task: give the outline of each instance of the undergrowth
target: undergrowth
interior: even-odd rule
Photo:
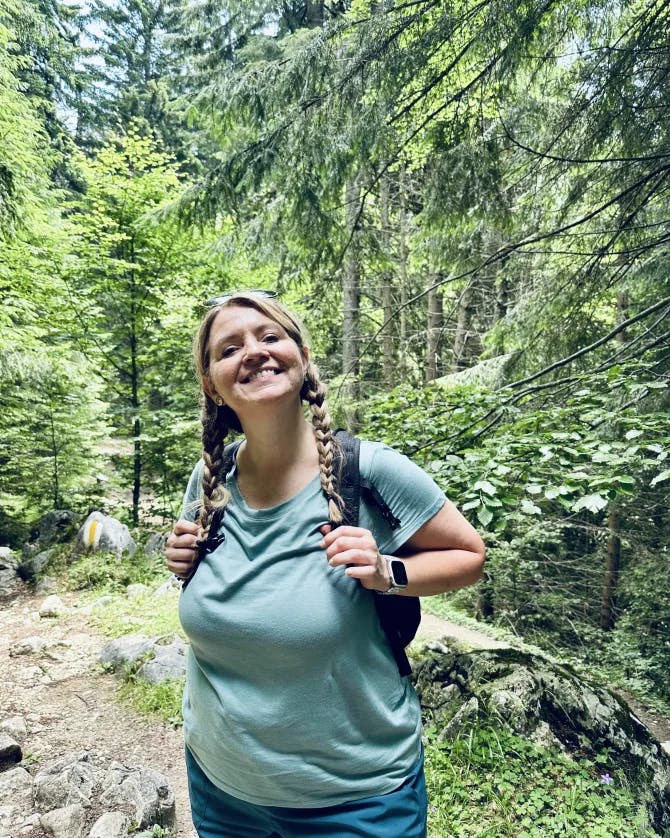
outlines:
[[[629,788],[623,775],[616,772],[611,777],[604,764],[588,760],[572,761],[559,752],[539,747],[504,730],[475,726],[454,741],[439,741],[434,731],[426,731],[426,776],[429,798],[429,835],[435,838],[454,836],[461,838],[549,838],[649,838],[659,835],[649,827],[645,808],[640,802],[641,790]]]

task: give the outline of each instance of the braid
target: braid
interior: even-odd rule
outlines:
[[[202,503],[198,522],[200,526],[199,540],[207,539],[214,511],[218,507],[225,507],[230,499],[230,495],[224,485],[219,485],[225,444],[225,438],[229,429],[229,423],[226,414],[228,409],[219,407],[207,396],[203,394],[201,404],[202,440],[202,454],[204,462],[202,481]]]
[[[326,387],[320,380],[318,370],[314,364],[309,362],[302,394],[310,406],[319,459],[321,487],[328,500],[329,520],[335,523],[341,523],[343,519],[344,502],[335,487],[333,460],[335,442],[332,437],[330,416],[325,402],[326,394]]]

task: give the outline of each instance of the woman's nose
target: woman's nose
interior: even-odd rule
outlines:
[[[253,337],[249,337],[245,342],[245,346],[244,359],[253,359],[267,354],[267,350],[264,344],[260,341]]]

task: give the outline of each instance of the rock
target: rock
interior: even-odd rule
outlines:
[[[10,658],[39,652],[46,646],[46,640],[38,636],[31,636],[17,641],[10,646],[9,651]]]
[[[168,533],[152,533],[147,540],[144,546],[144,552],[147,557],[162,556],[165,552],[165,550]]]
[[[37,583],[35,587],[35,592],[38,594],[49,594],[54,593],[57,589],[57,582],[55,578],[48,576],[43,576]]]
[[[58,617],[67,613],[68,609],[62,601],[57,595],[53,594],[45,599],[39,609],[39,616],[42,618]]]
[[[0,771],[4,771],[8,768],[20,762],[23,757],[20,745],[12,737],[3,731],[0,735]]]
[[[27,728],[25,718],[21,716],[13,716],[0,721],[0,730],[10,736],[18,742],[22,742],[27,735]]]
[[[26,559],[18,566],[17,571],[20,578],[26,581],[33,581],[36,577],[48,564],[54,552],[53,548],[51,548],[40,552]]]
[[[665,741],[661,743],[660,743],[663,750],[669,754],[670,754],[670,741]]]
[[[34,792],[35,804],[38,809],[50,811],[50,810],[75,804],[89,806],[98,777],[96,770],[89,757],[87,752],[76,754],[71,754],[46,764],[36,775],[34,779]]]
[[[181,588],[181,584],[175,577],[171,577],[159,586],[159,587],[154,590],[153,595],[156,597],[162,597],[168,595],[175,594],[179,592]]]
[[[180,680],[185,678],[188,645],[179,639],[175,639],[171,644],[165,646],[153,645],[154,658],[143,664],[139,670],[139,675],[151,683],[156,684],[166,680]]]
[[[129,817],[125,813],[118,811],[104,813],[94,824],[89,834],[88,838],[126,838],[131,821]]]
[[[78,532],[75,545],[75,557],[89,550],[104,552],[115,552],[119,561],[124,552],[131,556],[136,552],[136,545],[127,526],[116,519],[96,511],[90,514]]]
[[[77,804],[73,804],[48,812],[40,817],[40,822],[42,827],[47,833],[55,838],[79,838],[83,835],[85,822],[85,815],[83,807]]]
[[[126,591],[127,596],[131,598],[138,598],[143,596],[148,593],[149,589],[146,585],[139,583],[135,583],[127,586]]]
[[[150,769],[135,767],[131,768],[113,762],[102,783],[103,791],[100,797],[100,802],[105,808],[113,809],[130,807],[133,819],[140,829],[156,824],[164,828],[171,828],[175,822],[175,799],[167,778],[163,775]]]
[[[99,661],[115,671],[123,665],[133,663],[153,650],[154,642],[145,636],[137,635],[126,635],[115,639],[106,644],[102,649],[99,656]]]
[[[16,569],[19,563],[19,559],[13,551],[8,547],[4,546],[0,548],[0,598],[6,598],[16,595],[20,583],[16,574]]]
[[[81,518],[78,514],[68,510],[54,510],[47,513],[41,518],[37,527],[37,536],[23,548],[25,554],[35,553],[55,544],[68,542],[74,537]]]
[[[5,801],[13,799],[14,797],[23,793],[31,791],[33,784],[33,777],[22,767],[18,766],[0,774],[0,800]]]
[[[606,750],[610,755],[608,766],[623,769],[627,776],[649,776],[649,814],[653,828],[662,835],[670,826],[670,756],[663,751],[661,745],[621,699],[566,666],[555,664],[541,656],[509,648],[458,652],[442,644],[428,644],[427,655],[416,665],[414,679],[426,722],[441,731],[441,735],[451,737],[477,717],[496,725],[504,724],[520,736],[549,743],[557,742],[568,755],[592,759]]]

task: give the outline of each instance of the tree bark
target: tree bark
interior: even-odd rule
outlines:
[[[453,371],[459,371],[468,367],[470,358],[468,348],[471,337],[471,329],[473,317],[475,312],[474,295],[472,283],[468,283],[461,294],[458,304],[457,320],[453,348]]]
[[[381,295],[384,323],[387,323],[382,334],[382,348],[383,354],[382,367],[384,384],[386,388],[392,388],[396,382],[397,370],[394,345],[394,324],[391,319],[393,314],[393,290],[392,285],[393,275],[391,269],[385,268],[381,276]],[[390,205],[390,191],[388,173],[382,177],[380,188],[381,236],[383,255],[389,257],[391,252]]]
[[[306,4],[305,19],[306,26],[310,28],[320,28],[323,26],[324,6],[324,0],[307,0]]]
[[[621,541],[618,531],[619,518],[616,510],[611,510],[608,520],[609,534],[606,553],[604,581],[601,604],[600,627],[606,630],[611,630],[614,626],[616,621],[615,606],[615,601],[621,562]]]
[[[343,295],[343,336],[342,371],[346,378],[343,390],[348,399],[356,402],[360,395],[359,381],[360,367],[360,269],[357,249],[358,241],[356,226],[359,204],[359,184],[356,176],[351,176],[347,181],[345,189],[346,217],[346,230],[349,237],[349,243],[344,262]],[[349,416],[352,427],[357,424],[356,416]]]
[[[444,324],[443,301],[441,287],[430,289],[427,296],[428,307],[427,318],[427,331],[426,352],[424,372],[424,379],[426,383],[434,380],[441,373],[440,354],[440,345]],[[434,285],[438,278],[436,274],[429,274],[429,285]]]

